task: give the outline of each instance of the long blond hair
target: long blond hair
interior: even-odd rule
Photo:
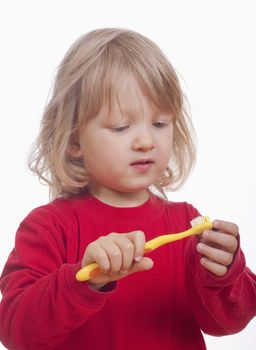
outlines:
[[[117,28],[106,28],[92,31],[80,37],[71,47],[66,54],[58,69],[51,97],[44,111],[39,135],[32,149],[28,164],[30,168],[41,180],[49,185],[52,198],[60,196],[71,196],[81,193],[86,187],[89,181],[83,159],[72,156],[71,148],[76,145],[79,128],[90,119],[95,117],[104,104],[110,106],[113,100],[117,77],[123,70],[127,70],[136,77],[151,100],[162,110],[171,112],[174,120],[173,154],[167,169],[153,186],[163,194],[165,189],[175,190],[184,182],[193,167],[195,159],[194,131],[191,122],[186,103],[177,74],[167,58],[155,43],[140,34],[130,30]]]

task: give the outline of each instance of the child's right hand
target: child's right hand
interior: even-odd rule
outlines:
[[[115,233],[110,233],[109,235],[100,237],[95,241],[89,244],[85,251],[82,261],[82,267],[95,262],[98,264],[102,273],[96,277],[89,280],[88,282],[92,288],[98,290],[109,282],[118,280],[132,273],[150,269],[153,265],[153,262],[150,258],[144,257],[145,236],[142,231],[131,231],[133,232],[119,234]]]

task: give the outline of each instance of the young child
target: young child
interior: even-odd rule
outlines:
[[[165,197],[165,188],[175,189],[184,182],[194,164],[195,156],[192,128],[176,73],[166,57],[152,41],[135,32],[121,29],[99,29],[79,38],[67,53],[59,68],[52,96],[44,112],[40,133],[30,163],[32,170],[48,183],[54,200],[48,204],[35,209],[24,219],[17,231],[15,246],[8,259],[1,277],[2,299],[0,313],[0,339],[8,349],[17,350],[69,349],[150,350],[195,350],[206,349],[202,332],[218,336],[235,333],[243,329],[256,313],[256,276],[246,267],[244,256],[240,248],[238,228],[234,223],[217,220],[213,221],[213,230],[206,231],[199,237],[194,236],[163,246],[144,256],[144,243],[158,235],[180,232],[190,228],[190,221],[201,214],[190,204],[169,202]],[[75,275],[82,267],[97,261],[101,274],[85,282],[77,281]]]

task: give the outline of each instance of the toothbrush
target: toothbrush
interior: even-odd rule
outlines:
[[[204,216],[199,216],[191,221],[192,228],[180,233],[163,235],[157,237],[145,243],[144,253],[148,253],[158,248],[163,245],[194,235],[201,234],[203,231],[212,229],[213,225],[208,216],[202,217]],[[101,273],[99,267],[97,263],[93,263],[84,267],[76,273],[76,279],[79,281],[86,281],[94,277],[95,277]]]

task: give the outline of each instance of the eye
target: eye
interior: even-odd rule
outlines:
[[[124,126],[119,126],[111,127],[111,131],[116,132],[114,133],[119,133],[123,132],[129,128],[129,125],[122,125]]]
[[[153,123],[153,126],[156,128],[160,129],[168,126],[168,122],[164,121],[157,121]]]

